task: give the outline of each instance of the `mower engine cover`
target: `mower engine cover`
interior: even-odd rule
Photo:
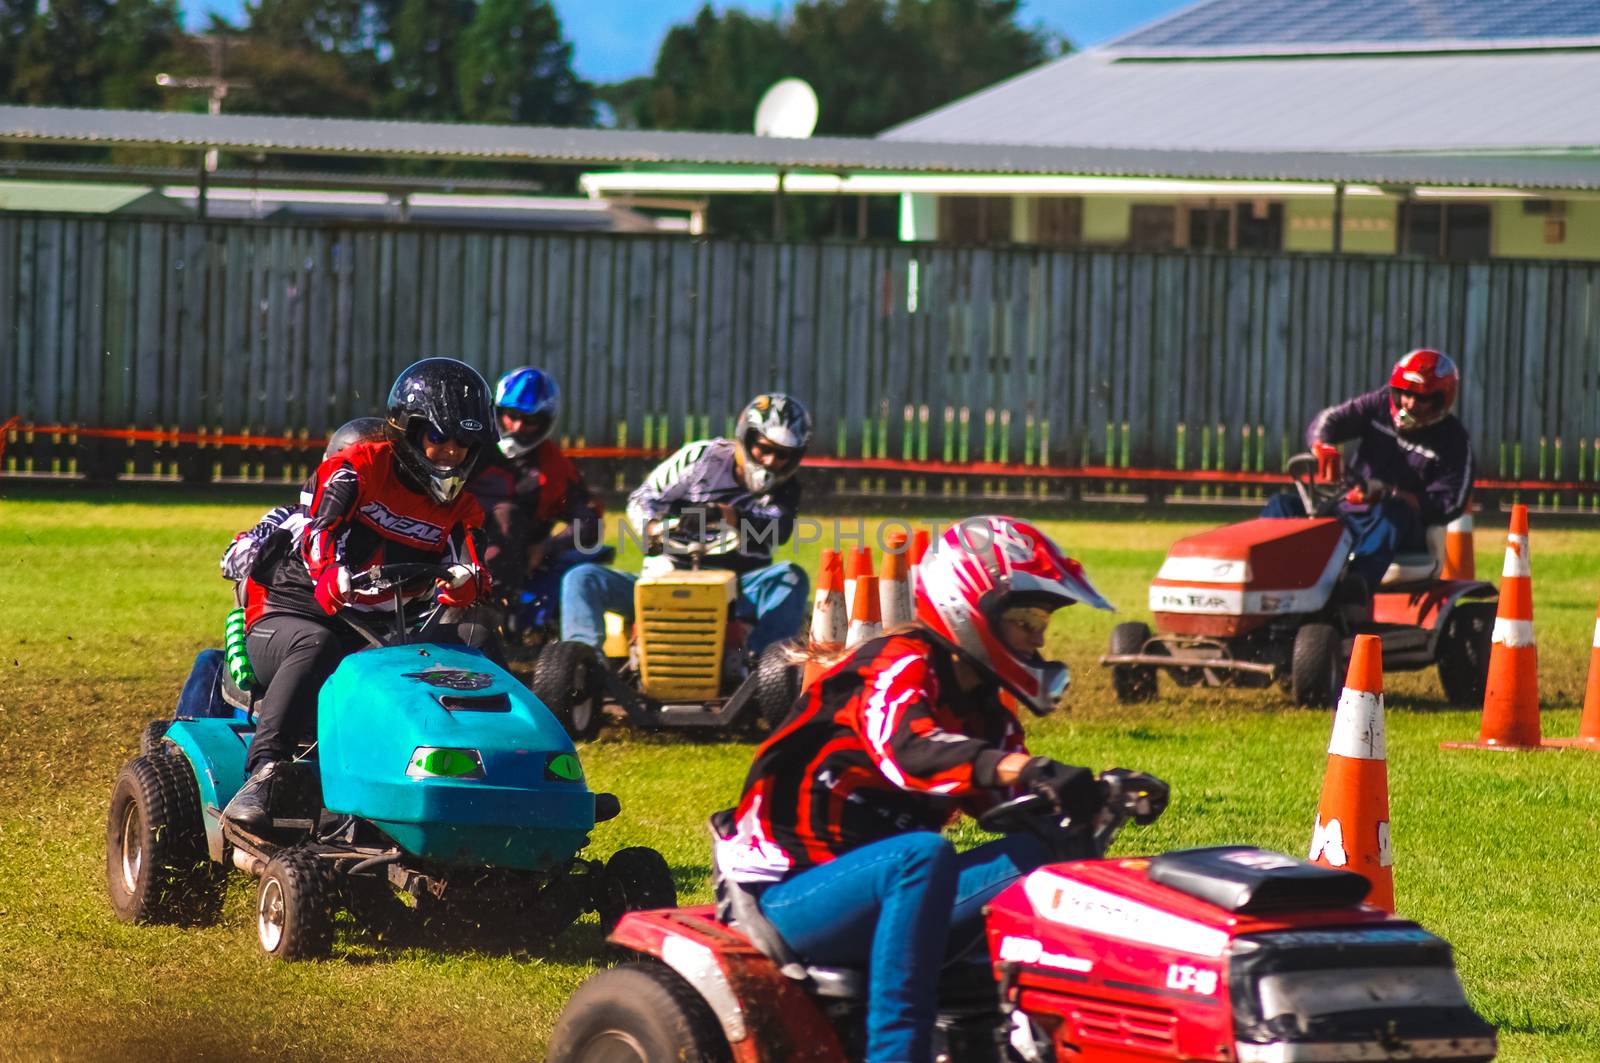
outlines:
[[[992,901],[987,924],[991,956],[1002,984],[1015,986],[1022,1009],[1052,1033],[1062,1059],[1121,1059],[1134,1043],[1141,1057],[1256,1063],[1321,1060],[1490,1060],[1496,1052],[1495,1032],[1469,1005],[1457,978],[1449,945],[1414,923],[1346,899],[1361,892],[1308,871],[1306,861],[1264,850],[1234,847],[1163,856],[1166,878],[1181,880],[1182,890],[1153,880],[1150,859],[1089,860],[1047,865],[1009,887]],[[1254,911],[1247,893],[1271,900],[1266,911]],[[1231,898],[1229,907],[1209,902],[1205,897]]]
[[[1348,559],[1353,541],[1341,522],[1330,518],[1260,518],[1186,537],[1174,544],[1149,590],[1149,606],[1160,630],[1174,634],[1221,637],[1243,634],[1277,617],[1316,613],[1327,603]]]
[[[595,796],[585,785],[573,743],[543,703],[512,676],[478,653],[462,647],[417,644],[368,649],[346,657],[320,691],[317,744],[326,809],[374,822],[411,855],[457,865],[542,870],[582,849],[595,822]]]

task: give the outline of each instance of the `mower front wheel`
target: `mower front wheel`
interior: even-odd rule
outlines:
[[[563,1010],[552,1033],[547,1055],[548,1063],[653,1063],[670,1060],[680,1063],[722,1063],[730,1059],[730,1049],[714,1012],[697,990],[664,964],[652,962],[627,964],[599,972],[577,989]]]
[[[327,863],[306,848],[294,846],[279,851],[268,863],[259,883],[257,893],[257,924],[259,945],[268,955],[285,960],[321,959],[330,954],[333,941],[333,911],[334,889]]]
[[[592,647],[576,642],[556,642],[543,647],[535,661],[529,684],[531,691],[545,704],[573,740],[589,740],[599,732],[603,716],[601,686],[593,669],[598,668]]]
[[[762,733],[774,732],[786,719],[800,693],[801,668],[791,660],[787,646],[782,641],[765,647],[757,658],[751,681],[756,684],[752,696],[758,730]]]
[[[1305,707],[1330,707],[1336,705],[1343,686],[1342,636],[1334,625],[1323,623],[1308,623],[1298,628],[1294,638],[1291,663],[1291,690],[1296,704]]]
[[[1497,607],[1495,603],[1474,602],[1459,605],[1454,608],[1440,636],[1437,652],[1437,668],[1446,699],[1452,707],[1475,708],[1482,706],[1486,686],[1494,623]]]
[[[159,719],[148,722],[141,732],[139,742],[139,753],[144,756],[165,754],[165,735],[171,722],[169,719]]]
[[[650,910],[676,907],[678,902],[675,883],[669,866],[660,853],[650,847],[629,847],[618,851],[607,861],[604,871],[606,887],[601,897],[596,899],[602,934],[609,935],[626,912]]]
[[[1159,690],[1156,669],[1149,665],[1116,664],[1112,666],[1112,685],[1118,700],[1123,703],[1138,703],[1152,700]],[[1142,653],[1151,636],[1151,629],[1143,622],[1127,622],[1116,625],[1111,634],[1109,649],[1110,655],[1137,654]]]
[[[131,923],[204,924],[215,921],[223,904],[226,870],[210,860],[196,779],[187,759],[174,755],[139,756],[125,764],[113,789],[107,828],[107,883],[111,904],[118,919]]]

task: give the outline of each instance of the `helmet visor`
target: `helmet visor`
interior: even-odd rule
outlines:
[[[804,453],[802,449],[778,445],[756,432],[750,432],[746,440],[746,447],[751,461],[767,469],[777,479],[783,479],[794,473],[798,468]]]
[[[1415,391],[1391,386],[1391,399],[1398,418],[1403,421],[1418,425],[1432,424],[1442,418],[1445,412],[1446,396],[1441,391],[1429,392]]]

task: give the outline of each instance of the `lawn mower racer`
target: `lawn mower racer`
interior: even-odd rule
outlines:
[[[482,451],[495,443],[488,387],[475,371],[457,360],[433,357],[414,364],[400,374],[390,392],[385,440],[352,445],[319,467],[306,527],[296,552],[293,538],[280,534],[258,555],[247,583],[245,618],[249,660],[264,690],[256,707],[257,726],[246,765],[251,777],[223,814],[246,829],[267,819],[269,783],[277,765],[288,760],[301,736],[312,733],[319,691],[342,657],[361,646],[359,634],[333,618],[343,608],[372,611],[391,604],[387,595],[357,593],[351,576],[375,564],[403,562],[444,563],[450,569],[449,586],[440,590],[442,604],[456,609],[472,605],[485,585],[475,537],[481,534],[482,511],[464,486]]]
[[[1417,349],[1406,354],[1395,364],[1387,386],[1321,411],[1307,428],[1306,439],[1318,463],[1318,482],[1340,483],[1346,469],[1340,446],[1355,441],[1357,446],[1348,464],[1348,490],[1333,510],[1352,533],[1351,568],[1373,591],[1381,584],[1396,555],[1428,553],[1427,529],[1442,527],[1465,511],[1474,481],[1470,436],[1452,412],[1459,388],[1459,373],[1453,359],[1432,349]],[[1263,511],[1265,517],[1310,517],[1298,492],[1286,491],[1272,497]]]
[[[508,653],[518,657],[519,648],[531,652],[557,637],[560,582],[566,571],[584,562],[607,563],[614,551],[601,545],[603,507],[553,435],[560,393],[554,377],[536,368],[522,367],[505,374],[495,388],[495,413],[500,432],[499,444],[488,452],[467,486],[486,513],[484,559],[495,589],[488,602]],[[561,521],[566,525],[559,533],[554,530]]]
[[[290,959],[323,956],[332,945],[334,911],[341,907],[380,932],[411,912],[466,932],[491,930],[499,940],[544,941],[589,909],[610,926],[626,907],[676,902],[670,871],[653,849],[622,849],[604,864],[576,857],[594,825],[620,811],[615,797],[588,791],[571,743],[546,708],[509,674],[460,641],[452,616],[464,604],[461,555],[444,552],[475,524],[476,504],[460,492],[477,433],[487,411],[487,387],[464,365],[435,358],[406,370],[390,398],[394,445],[411,441],[435,472],[407,463],[406,482],[426,484],[409,499],[383,474],[401,464],[380,444],[356,444],[321,468],[307,532],[297,552],[292,533],[280,530],[253,567],[268,592],[255,627],[269,647],[252,655],[265,689],[241,690],[213,653],[198,660],[175,720],[153,723],[141,740],[142,753],[119,775],[108,823],[107,882],[117,915],[133,922],[207,921],[218,915],[228,863],[259,877],[257,922],[260,944],[269,954]],[[295,703],[280,711],[271,734],[267,708],[280,685],[293,694],[322,668],[331,674],[314,686],[316,742],[303,750]],[[324,612],[320,624],[294,608],[296,587],[280,575],[289,564],[310,570],[321,559],[325,573],[297,590]],[[433,608],[407,613],[407,603],[431,592]],[[280,654],[269,645],[287,631],[292,643]],[[270,742],[283,751],[264,760],[259,747]],[[387,605],[393,612],[351,608],[356,603]]]
[[[1498,593],[1488,582],[1437,579],[1444,555],[1445,522],[1463,512],[1472,483],[1471,449],[1465,431],[1450,413],[1459,377],[1450,359],[1425,349],[1406,355],[1395,367],[1391,386],[1322,412],[1307,431],[1315,451],[1288,461],[1294,490],[1270,500],[1261,518],[1193,535],[1174,544],[1149,590],[1156,631],[1136,620],[1117,625],[1102,663],[1111,667],[1113,687],[1122,702],[1142,701],[1156,695],[1158,670],[1181,684],[1283,685],[1300,705],[1332,705],[1338,697],[1351,638],[1358,633],[1377,634],[1390,671],[1437,667],[1446,700],[1462,707],[1481,705]],[[1344,468],[1335,442],[1361,439],[1348,469]]]
[[[1249,848],[1176,854],[1150,861],[1096,861],[1126,818],[1152,822],[1166,805],[1166,785],[1149,776],[1118,770],[1100,776],[1022,750],[1019,723],[998,696],[1002,688],[1037,712],[1052,706],[1066,671],[1038,655],[1049,611],[1076,600],[1106,606],[1076,565],[1026,523],[993,517],[968,520],[945,534],[923,563],[916,626],[869,641],[815,682],[797,711],[758,752],[738,807],[712,818],[717,907],[625,916],[612,939],[660,961],[604,971],[574,994],[551,1036],[550,1063],[678,1060],[954,1061],[1195,1059],[1276,1060],[1412,1058],[1413,1037],[1458,1042],[1433,1058],[1488,1059],[1494,1033],[1466,1005],[1442,941],[1356,902],[1368,892],[1366,879]],[[938,830],[961,810],[1008,836],[958,855]],[[1258,941],[1259,932],[1301,929],[1334,931]],[[1315,1054],[1331,1040],[1368,1054]],[[987,936],[990,956],[974,961],[972,947]],[[1364,968],[1405,964],[1399,975]],[[1307,910],[1251,918],[1275,907]]]
[[[628,498],[628,519],[647,536],[648,555],[640,576],[592,563],[569,570],[562,583],[561,641],[542,650],[530,685],[577,737],[589,737],[599,725],[602,695],[641,726],[717,727],[781,717],[793,700],[795,671],[781,644],[799,632],[808,604],[808,577],[798,564],[772,561],[772,551],[793,536],[801,490],[794,477],[811,436],[811,418],[798,400],[780,393],[757,396],[740,414],[735,438],[692,441],[659,465]],[[608,642],[604,619],[607,613],[620,617],[634,638]]]

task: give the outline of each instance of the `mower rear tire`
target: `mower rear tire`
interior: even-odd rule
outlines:
[[[677,907],[678,901],[675,884],[670,867],[660,853],[650,847],[628,847],[618,851],[606,862],[604,873],[607,887],[602,897],[596,900],[602,933],[608,936],[626,912]]]
[[[257,897],[257,924],[259,945],[270,956],[288,961],[326,958],[330,954],[333,942],[335,890],[328,864],[304,846],[293,846],[281,850],[269,861],[258,884]]]
[[[778,642],[765,647],[758,657],[752,674],[755,685],[751,700],[755,709],[757,729],[762,733],[770,733],[782,725],[800,694],[801,668],[792,661],[786,643]]]
[[[1149,665],[1121,665],[1112,665],[1112,684],[1119,703],[1138,703],[1152,700],[1159,690],[1156,669]],[[1151,636],[1151,629],[1143,622],[1125,622],[1115,626],[1110,636],[1109,653],[1113,655],[1141,653]]]
[[[603,718],[603,700],[600,682],[594,670],[598,667],[592,647],[576,642],[556,642],[545,646],[535,660],[529,685],[531,690],[547,707],[573,740],[589,740],[599,732]]]
[[[1476,708],[1482,705],[1486,687],[1494,623],[1497,607],[1496,603],[1472,602],[1459,605],[1454,608],[1440,636],[1437,652],[1437,667],[1445,698],[1451,706],[1461,708]]]
[[[732,1055],[719,1023],[705,999],[677,973],[658,962],[625,964],[597,973],[576,990],[563,1010],[552,1033],[547,1054],[548,1063],[652,1063],[669,1060],[679,1063],[726,1063]]]
[[[1335,706],[1343,686],[1342,637],[1335,626],[1324,623],[1308,623],[1297,629],[1294,639],[1291,662],[1291,689],[1295,703],[1300,706],[1318,708]]]
[[[200,925],[214,922],[221,912],[227,871],[210,860],[196,779],[186,757],[161,754],[134,758],[123,767],[114,786],[107,826],[107,881],[110,900],[116,916],[124,922]]]

